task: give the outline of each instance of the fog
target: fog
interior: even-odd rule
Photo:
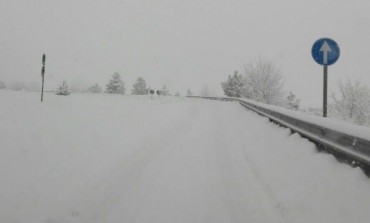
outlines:
[[[179,91],[183,96],[190,87],[194,93],[199,93],[203,85],[207,85],[213,95],[222,95],[220,83],[236,70],[243,71],[243,65],[255,58],[261,56],[273,61],[284,76],[286,90],[294,92],[304,105],[321,106],[322,96],[322,67],[315,63],[311,56],[311,47],[318,38],[327,37],[334,39],[341,49],[341,55],[337,63],[329,67],[329,94],[336,91],[337,81],[347,79],[358,80],[370,87],[370,69],[368,55],[370,48],[370,2],[365,0],[346,1],[342,0],[311,1],[291,0],[272,1],[262,0],[231,0],[227,1],[215,0],[139,0],[131,1],[69,0],[61,1],[39,0],[24,0],[18,1],[0,0],[0,80],[9,85],[17,81],[29,83],[41,82],[41,58],[43,53],[47,54],[45,89],[53,90],[63,79],[78,88],[85,88],[95,83],[105,86],[113,73],[117,71],[121,73],[129,92],[132,85],[139,76],[144,77],[148,85],[154,89],[167,85],[171,92]]]

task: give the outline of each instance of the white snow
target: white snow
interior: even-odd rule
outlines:
[[[44,103],[40,103],[38,93],[0,91],[0,222],[60,223],[65,222],[77,223],[168,222],[318,222],[367,222],[370,218],[370,181],[359,169],[337,162],[333,156],[317,152],[314,145],[296,134],[291,135],[289,130],[276,126],[266,119],[245,109],[237,103],[174,97],[156,98],[98,94],[74,94],[65,97],[46,93]]]
[[[290,110],[285,108],[272,105],[269,105],[261,103],[246,99],[242,99],[245,101],[259,106],[265,108],[293,117],[297,119],[305,121],[316,124],[320,126],[326,127],[326,128],[335,130],[351,135],[359,137],[365,139],[370,140],[370,129],[369,127],[352,124],[336,119],[330,117],[326,118],[312,115],[305,113],[301,111],[296,111]]]

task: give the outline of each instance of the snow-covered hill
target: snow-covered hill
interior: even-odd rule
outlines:
[[[366,222],[370,217],[370,181],[361,171],[339,163],[330,155],[317,152],[313,144],[295,134],[291,136],[290,131],[276,126],[266,119],[246,110],[237,103],[213,101],[175,97],[165,97],[157,98],[99,94],[76,94],[65,97],[46,93],[44,103],[40,103],[38,93],[0,91],[0,98],[0,222],[28,222],[32,223],[89,222],[104,223],[127,222],[193,222]]]

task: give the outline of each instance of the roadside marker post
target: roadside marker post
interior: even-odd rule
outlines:
[[[44,84],[44,80],[45,68],[46,56],[47,55],[43,54],[42,59],[42,66],[43,64],[41,72],[42,79],[42,83],[41,96],[41,102],[43,102],[43,98]]]

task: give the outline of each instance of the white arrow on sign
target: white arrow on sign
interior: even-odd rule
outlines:
[[[332,52],[332,50],[326,40],[321,47],[320,50],[320,52],[323,52],[323,64],[325,64],[325,66],[328,62],[328,53],[331,52]]]

